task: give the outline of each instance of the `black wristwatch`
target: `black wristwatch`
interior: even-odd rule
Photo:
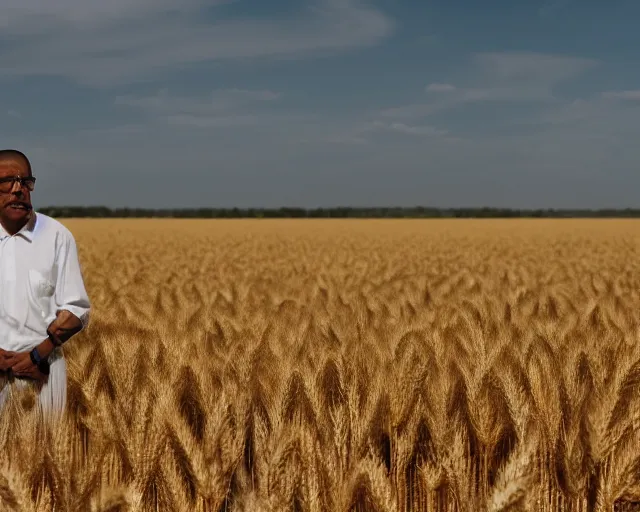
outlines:
[[[50,366],[47,358],[42,358],[37,350],[37,347],[34,347],[30,353],[30,357],[33,364],[37,366],[40,372],[45,375],[49,375],[50,370]]]

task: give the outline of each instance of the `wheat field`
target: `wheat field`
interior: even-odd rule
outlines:
[[[32,391],[15,392],[0,418],[0,509],[10,511],[286,511],[331,512],[398,511],[587,511],[640,510],[633,502],[640,499],[640,304],[639,221],[611,220],[164,220],[64,220],[76,237],[93,312],[90,326],[64,348],[69,368],[68,412],[61,421],[40,420]]]

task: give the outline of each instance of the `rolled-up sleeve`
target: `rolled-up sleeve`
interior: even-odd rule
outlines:
[[[66,236],[63,236],[58,249],[57,260],[57,277],[54,297],[55,303],[55,311],[56,315],[62,310],[67,310],[81,320],[83,330],[88,325],[91,308],[90,301],[85,287],[81,268],[78,255],[77,246],[74,238],[70,233],[66,233]]]

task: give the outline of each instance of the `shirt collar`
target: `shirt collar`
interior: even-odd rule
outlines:
[[[29,220],[15,236],[21,236],[30,242],[32,241],[37,222],[37,215],[34,209],[32,213]],[[10,236],[0,223],[0,240]]]

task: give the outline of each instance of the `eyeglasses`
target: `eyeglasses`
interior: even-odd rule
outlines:
[[[7,193],[11,192],[13,189],[15,181],[19,183],[21,187],[26,186],[29,191],[33,191],[35,186],[36,178],[32,176],[25,177],[15,176],[13,177],[6,177],[0,178],[0,192]]]

